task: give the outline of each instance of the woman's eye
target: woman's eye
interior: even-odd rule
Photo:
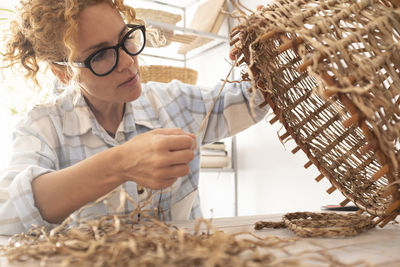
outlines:
[[[97,53],[96,54],[91,60],[92,62],[96,62],[102,60],[106,57],[107,53],[107,50],[102,50],[104,51],[101,51]]]

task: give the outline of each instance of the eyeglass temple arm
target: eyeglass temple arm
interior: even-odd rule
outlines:
[[[77,67],[86,67],[85,63],[81,62],[73,62],[73,65]],[[55,64],[64,66],[68,66],[68,62],[64,61],[58,61],[56,62],[52,62]]]

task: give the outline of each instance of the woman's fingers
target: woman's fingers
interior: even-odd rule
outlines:
[[[190,173],[190,167],[186,164],[175,164],[177,165],[172,165],[167,167],[158,169],[157,172],[154,173],[156,182],[154,184],[159,186],[164,185],[169,185],[174,182],[177,178],[185,176]]]
[[[145,181],[147,182],[143,185],[147,188],[153,189],[154,190],[158,190],[166,188],[171,186],[177,179],[177,177],[173,177],[171,178],[167,178],[162,180],[152,181]]]
[[[190,167],[186,164],[176,164],[178,165],[173,165],[155,170],[151,179],[149,179],[149,177],[144,181],[143,185],[151,189],[157,190],[165,188],[170,186],[180,177],[186,176],[190,171]]]
[[[166,167],[178,164],[187,164],[193,160],[195,152],[191,149],[182,149],[184,150],[171,151],[159,157],[158,160],[161,164],[157,165],[161,167]]]
[[[173,151],[185,149],[196,149],[196,139],[194,134],[187,133],[180,129],[159,129],[152,131],[159,136],[158,142],[158,149],[162,150]]]
[[[168,151],[176,151],[188,149],[195,149],[196,147],[196,143],[195,139],[190,136],[184,135],[173,135],[169,136],[163,140],[162,148],[164,148]]]
[[[154,189],[158,189],[167,187],[174,183],[178,177],[186,176],[190,171],[189,163],[194,159],[196,146],[196,139],[194,134],[187,133],[180,129],[157,129],[135,137],[125,144],[120,147],[124,152],[118,169],[122,172],[123,179],[134,181],[140,185]]]

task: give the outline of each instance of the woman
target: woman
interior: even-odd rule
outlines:
[[[256,121],[250,114],[246,85],[228,86],[215,106],[204,133],[194,137],[205,115],[209,110],[220,86],[211,91],[175,82],[168,84],[149,83],[142,88],[137,57],[143,49],[145,28],[135,18],[134,9],[124,5],[122,0],[82,0],[68,1],[26,0],[21,2],[18,22],[14,22],[3,59],[11,65],[20,64],[27,70],[27,77],[34,80],[39,69],[39,62],[46,63],[61,82],[75,88],[59,97],[55,103],[37,106],[18,124],[13,136],[13,151],[9,167],[0,174],[0,191],[7,192],[7,196],[0,200],[0,234],[12,234],[27,230],[34,224],[49,227],[60,222],[80,208],[121,186],[138,203],[142,203],[150,192],[140,187],[156,190],[156,194],[148,208],[155,211],[155,215],[167,219],[193,219],[201,216],[198,193],[199,160],[198,145],[220,139],[244,129],[263,117],[267,109],[258,110]],[[79,216],[103,215],[114,212],[119,203],[118,195],[110,195],[106,203],[98,203],[85,210]],[[132,210],[133,206],[128,204],[123,207],[125,212]]]

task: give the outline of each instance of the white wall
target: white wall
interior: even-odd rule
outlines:
[[[324,191],[331,186],[325,179],[318,183],[313,179],[320,174],[313,165],[308,170],[303,167],[308,160],[304,153],[300,151],[294,155],[290,152],[295,146],[294,141],[290,142],[283,146],[278,139],[277,135],[280,125],[270,125],[267,121],[263,121],[247,130],[237,134],[238,160],[239,194],[239,215],[245,215],[299,211],[319,210],[322,205],[331,204],[336,204],[345,199],[338,192],[329,195]]]

